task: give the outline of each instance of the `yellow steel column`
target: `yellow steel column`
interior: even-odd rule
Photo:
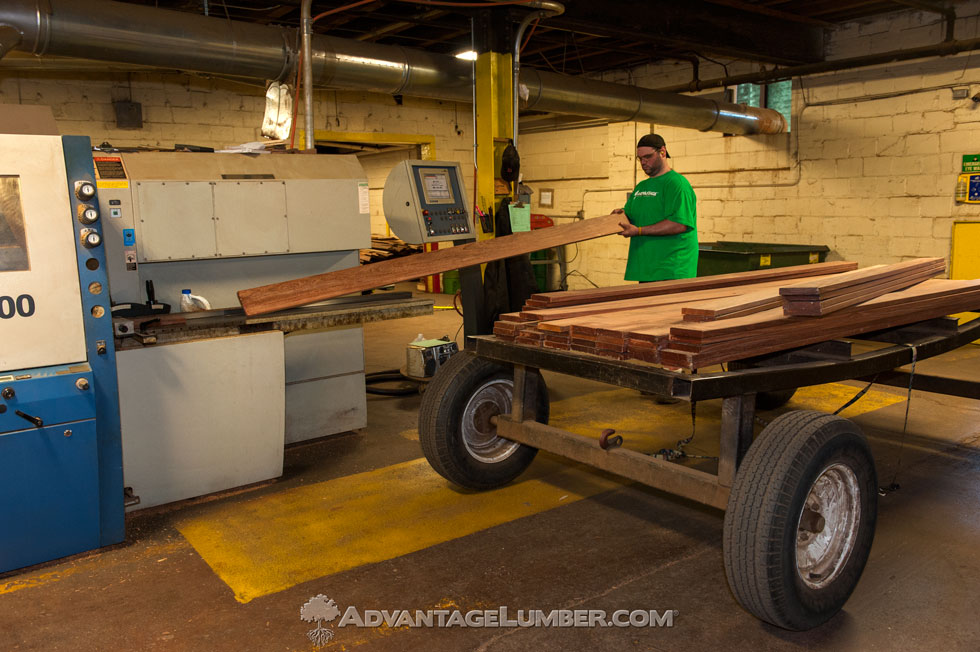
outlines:
[[[476,103],[474,109],[476,113],[476,141],[477,145],[476,160],[477,171],[476,190],[477,204],[484,212],[496,214],[501,200],[510,194],[497,187],[496,180],[500,174],[502,152],[512,137],[512,55],[496,52],[486,52],[479,55],[476,62]],[[478,227],[478,239],[493,238],[491,226],[490,233],[485,233]]]

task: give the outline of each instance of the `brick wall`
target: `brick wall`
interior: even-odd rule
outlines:
[[[61,133],[89,136],[95,146],[106,141],[118,147],[144,146],[170,148],[178,143],[221,148],[262,139],[260,131],[265,104],[264,87],[257,83],[236,82],[185,74],[145,73],[18,72],[0,69],[0,103],[50,106]],[[432,136],[435,140],[435,153],[440,159],[461,161],[466,179],[472,179],[472,114],[469,105],[406,97],[400,106],[390,96],[357,92],[316,91],[314,98],[314,128],[335,131],[395,133]],[[383,234],[387,231],[382,212],[381,193],[388,171],[399,159],[420,154],[417,148],[382,154],[362,155],[371,191],[372,232]],[[143,124],[142,129],[117,129],[112,101],[131,100],[142,104]],[[302,97],[297,127],[303,129]],[[303,147],[298,133],[296,146]]]
[[[954,203],[953,193],[963,154],[980,153],[980,103],[952,99],[952,87],[969,89],[970,97],[980,91],[979,52],[891,64],[794,80],[792,133],[782,135],[734,137],[655,125],[651,127],[666,138],[675,169],[688,177],[698,194],[699,233],[702,241],[735,240],[829,245],[832,259],[854,259],[863,266],[923,256],[950,256],[952,221],[980,218],[979,207]],[[638,170],[633,159],[634,134],[645,134],[649,125],[627,123],[569,133],[568,138],[586,135],[583,157],[606,156],[608,177],[579,179],[570,167],[564,176],[549,165],[544,175],[525,165],[528,178],[565,176],[565,182],[542,181],[536,185],[555,188],[556,208],[539,210],[564,214],[584,210],[587,216],[602,215],[623,204],[623,189],[632,186]],[[894,13],[882,19],[846,25],[832,34],[828,43],[829,58],[843,58],[941,42],[945,30],[937,14],[913,11]],[[622,238],[612,236],[569,248],[569,256],[578,254],[571,267],[598,285],[621,283],[627,245]],[[631,77],[638,85],[657,88],[690,81],[690,64],[670,63],[604,75],[607,81],[624,82]],[[980,2],[957,3],[956,39],[976,38]],[[523,156],[529,161],[554,150],[554,134],[529,134],[523,138]],[[701,72],[703,79],[724,76],[721,68],[705,64]],[[572,272],[569,287],[589,287],[588,281]],[[730,75],[753,69],[733,62]]]
[[[542,210],[535,194],[532,208],[567,221],[580,211],[589,216],[602,215],[623,204],[626,193],[642,176],[633,157],[637,137],[653,129],[666,136],[675,169],[689,177],[698,194],[699,230],[702,241],[721,239],[826,244],[833,249],[832,257],[852,259],[867,265],[925,255],[949,256],[953,219],[976,219],[979,208],[952,202],[961,154],[980,153],[980,104],[952,98],[951,87],[980,91],[980,74],[974,73],[980,53],[912,61],[794,80],[792,133],[770,136],[725,137],[721,134],[629,122],[582,129],[521,136],[522,169],[529,186],[554,189],[555,207]],[[259,85],[182,74],[18,72],[0,69],[0,102],[51,105],[62,133],[89,135],[95,143],[171,147],[177,142],[220,147],[259,139],[265,90]],[[316,129],[433,135],[439,159],[461,161],[468,186],[472,177],[472,116],[470,106],[406,97],[400,106],[390,96],[356,92],[317,91],[315,121]],[[909,10],[872,21],[848,24],[829,35],[828,50],[832,59],[940,42],[945,31],[938,15]],[[621,284],[628,243],[613,236],[569,248],[572,287]],[[689,81],[692,67],[684,61],[603,74],[604,80],[656,88]],[[372,229],[384,234],[380,190],[392,165],[412,150],[362,156],[371,189]],[[143,105],[144,129],[116,129],[111,101],[128,98]],[[980,0],[957,3],[957,39],[977,37]],[[723,76],[722,67],[706,62],[701,66],[702,79]],[[757,69],[740,62],[729,62],[728,74]]]

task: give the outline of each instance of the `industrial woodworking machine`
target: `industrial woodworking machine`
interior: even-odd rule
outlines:
[[[260,319],[246,319],[237,302],[237,290],[357,266],[360,248],[371,247],[367,178],[356,156],[164,152],[98,152],[94,155],[117,343],[125,481],[143,508],[281,476],[284,445],[364,427],[367,422],[362,321],[431,313],[431,302],[410,299],[392,307],[391,301],[346,303],[305,308]],[[184,288],[207,299],[215,311],[175,314]]]
[[[0,573],[124,540],[123,478],[115,360],[103,241],[103,219],[99,211],[89,140],[83,137],[0,135]]]

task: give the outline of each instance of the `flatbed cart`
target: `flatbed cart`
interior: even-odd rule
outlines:
[[[728,582],[739,603],[758,618],[788,630],[806,630],[825,622],[840,610],[855,587],[869,555],[876,521],[878,486],[874,462],[864,435],[852,421],[822,412],[798,410],[782,414],[767,425],[753,443],[753,425],[756,406],[771,408],[788,402],[797,387],[857,379],[968,398],[980,398],[980,383],[916,373],[914,363],[952,350],[980,338],[980,317],[960,326],[953,318],[940,318],[730,364],[728,372],[676,373],[645,362],[615,360],[588,354],[531,347],[490,336],[470,337],[467,350],[454,355],[440,368],[423,397],[419,420],[420,439],[426,458],[437,472],[458,486],[484,491],[510,482],[528,467],[538,450],[544,450],[725,511],[723,551]],[[609,430],[590,438],[547,425],[550,405],[541,369],[692,402],[722,398],[722,415],[717,473],[711,473],[620,447],[622,440]],[[852,340],[866,341],[880,348],[856,352]],[[912,364],[910,373],[898,368]]]

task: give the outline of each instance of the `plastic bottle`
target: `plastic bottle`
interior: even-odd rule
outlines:
[[[211,310],[211,306],[207,299],[201,296],[192,294],[190,289],[183,289],[180,300],[180,306],[181,312],[191,312],[196,311]]]

